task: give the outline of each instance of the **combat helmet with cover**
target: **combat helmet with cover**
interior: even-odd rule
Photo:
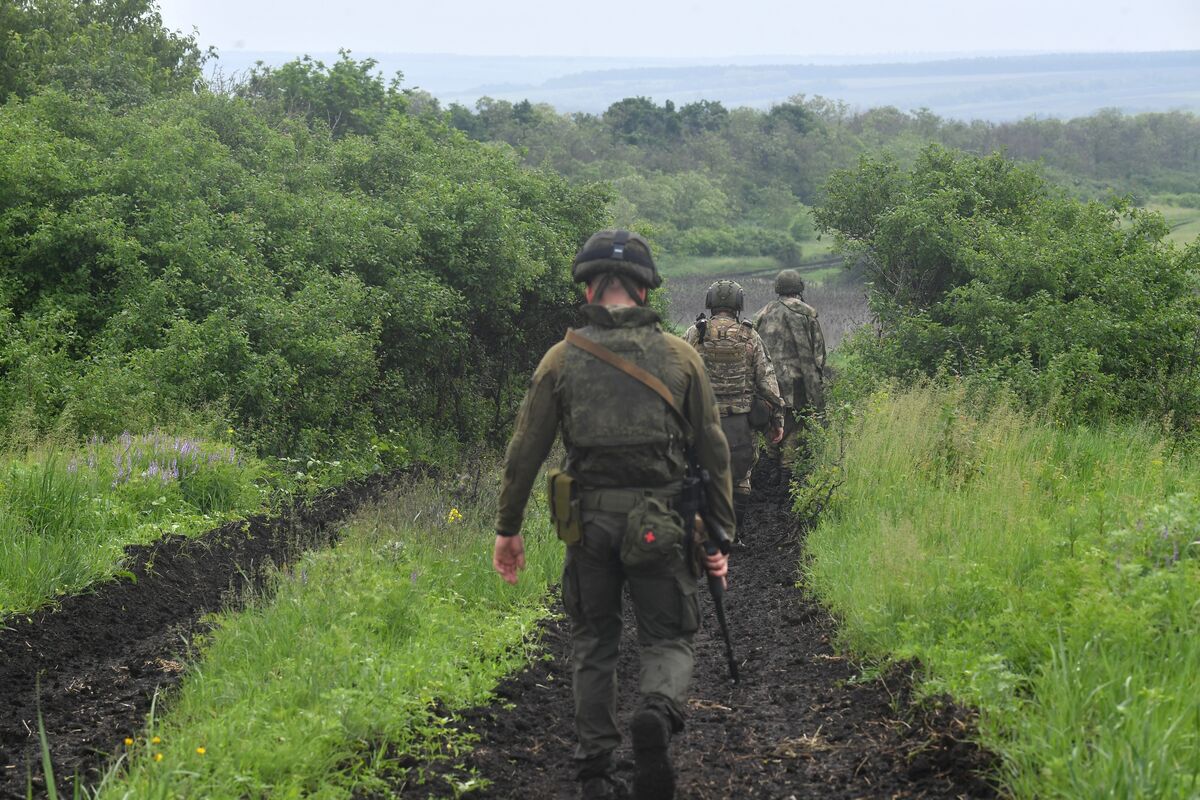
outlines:
[[[662,279],[653,260],[649,244],[641,235],[623,229],[606,229],[593,234],[578,252],[572,264],[572,276],[575,282],[590,282],[594,277],[603,276],[600,294],[609,281],[615,278],[621,282],[631,296],[637,299],[637,288],[655,289],[662,285]]]
[[[736,314],[740,314],[744,306],[744,289],[736,282],[728,279],[715,281],[709,288],[706,294],[705,305],[709,310],[720,309],[732,309]]]
[[[805,283],[799,272],[794,269],[785,269],[780,272],[775,279],[774,289],[777,295],[802,295],[805,287]]]

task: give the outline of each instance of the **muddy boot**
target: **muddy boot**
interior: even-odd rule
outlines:
[[[611,774],[604,774],[590,777],[581,780],[580,796],[581,800],[627,800],[629,793],[628,787],[623,781]]]
[[[633,788],[633,800],[671,800],[674,796],[675,776],[669,753],[669,745],[671,734],[671,725],[666,716],[654,709],[648,708],[637,712],[632,721],[631,734],[635,765]]]

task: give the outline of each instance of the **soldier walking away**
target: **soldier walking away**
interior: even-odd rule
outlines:
[[[784,433],[783,401],[768,352],[751,322],[739,320],[744,304],[744,290],[733,280],[720,280],[710,286],[704,299],[712,317],[706,320],[701,316],[684,337],[701,355],[714,388],[721,417],[721,424],[729,444],[734,478],[734,501],[737,519],[740,525],[751,492],[750,477],[757,458],[755,431],[771,427],[767,441],[778,444]]]
[[[647,290],[661,283],[646,240],[626,231],[604,230],[591,237],[573,260],[573,278],[586,284],[585,325],[547,351],[536,370],[517,417],[507,452],[499,504],[493,560],[495,569],[512,584],[525,563],[520,531],[528,498],[538,472],[560,430],[566,452],[563,468],[548,475],[552,514],[559,537],[567,544],[561,592],[572,630],[573,687],[578,745],[574,756],[582,798],[623,798],[628,787],[615,774],[611,756],[621,740],[617,722],[617,665],[622,616],[622,586],[627,583],[635,610],[641,656],[640,703],[630,725],[635,765],[633,791],[638,800],[669,800],[674,794],[675,777],[669,753],[670,737],[683,729],[686,694],[694,669],[693,636],[699,624],[696,566],[684,521],[677,511],[690,453],[711,478],[709,515],[729,531],[734,524],[729,453],[708,377],[697,353],[682,340],[661,331],[659,315],[645,304]],[[705,557],[699,566],[718,579],[727,573],[727,557],[719,553]]]
[[[768,454],[782,469],[781,477],[785,483],[790,481],[790,474],[800,448],[803,431],[819,419],[825,409],[825,391],[823,373],[826,357],[824,340],[817,311],[803,300],[804,282],[798,271],[788,269],[780,272],[775,280],[775,290],[779,297],[762,308],[755,317],[755,326],[770,354],[787,408],[784,417],[784,435],[782,443],[768,447]]]

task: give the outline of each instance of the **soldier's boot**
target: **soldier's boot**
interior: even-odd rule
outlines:
[[[635,765],[633,788],[633,800],[670,800],[674,797],[675,775],[670,759],[669,746],[671,735],[671,724],[665,715],[653,708],[645,708],[635,714],[631,724],[631,734]]]
[[[626,800],[629,796],[629,787],[624,781],[611,774],[603,774],[581,779],[580,800]]]
[[[749,495],[742,493],[734,493],[733,500],[735,518],[738,534],[738,539],[744,539],[742,527],[746,509],[749,503]]]

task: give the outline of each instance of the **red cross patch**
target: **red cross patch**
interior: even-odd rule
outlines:
[[[656,539],[654,532],[651,529],[645,532],[643,538],[644,542],[648,544],[653,543]]]

